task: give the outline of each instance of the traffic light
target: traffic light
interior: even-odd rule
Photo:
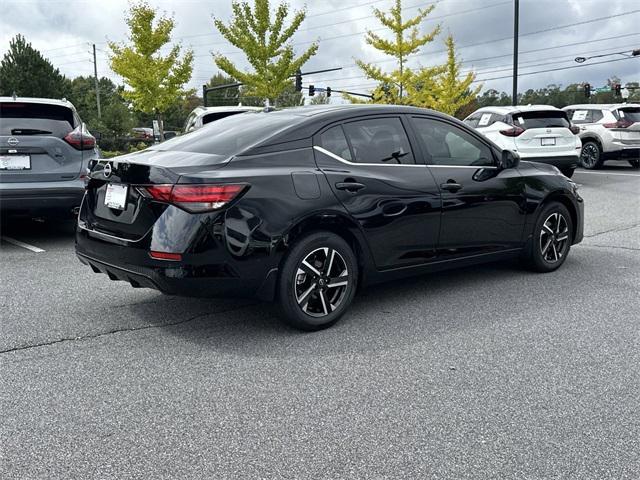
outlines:
[[[616,96],[621,96],[621,85],[619,84],[615,84],[614,87],[614,92]]]
[[[315,94],[315,89],[314,85],[309,85],[308,90],[309,96],[314,96]]]
[[[584,84],[584,93],[585,97],[589,98],[591,95],[591,87],[589,83],[585,83],[587,84]]]
[[[326,87],[326,96],[327,98],[331,97],[331,96],[332,90],[331,92],[331,87]]]
[[[295,91],[297,92],[301,92],[302,90],[302,75],[300,70],[299,68],[296,72],[295,77]]]

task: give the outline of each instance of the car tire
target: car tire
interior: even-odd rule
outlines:
[[[630,159],[632,160],[628,160],[629,164],[635,169],[640,169],[640,159]]]
[[[357,288],[358,278],[358,266],[357,259],[352,249],[346,241],[332,232],[322,231],[308,234],[297,240],[284,260],[279,278],[277,296],[283,316],[283,320],[291,326],[304,331],[315,331],[330,327],[338,321],[351,304]]]
[[[581,166],[586,169],[597,169],[601,167],[603,162],[602,155],[602,151],[598,143],[594,141],[589,140],[583,143],[581,151],[580,160]]]
[[[574,174],[575,168],[564,168],[560,170],[562,174],[568,178],[572,178],[573,174]]]
[[[555,270],[563,264],[569,253],[573,236],[574,227],[568,210],[563,204],[553,201],[543,206],[534,227],[533,235],[525,251],[523,261],[529,269],[539,272],[550,272]]]

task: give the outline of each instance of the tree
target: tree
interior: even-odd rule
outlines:
[[[56,68],[35,49],[26,40],[22,35],[18,34],[9,42],[9,48],[0,63],[0,95],[10,96],[14,94],[21,96],[52,98],[61,98],[66,96],[68,92],[69,82]]]
[[[407,88],[415,79],[415,75],[412,69],[406,67],[405,63],[408,56],[416,53],[424,45],[434,40],[440,31],[440,24],[424,35],[419,34],[419,25],[434,9],[436,5],[431,5],[424,9],[419,9],[417,16],[403,22],[402,13],[402,0],[396,0],[388,15],[377,8],[373,8],[374,14],[381,23],[390,30],[393,35],[393,40],[387,40],[369,30],[366,36],[366,42],[377,50],[393,57],[397,60],[396,68],[390,72],[384,72],[380,67],[356,59],[356,63],[368,78],[376,81],[380,84],[372,93],[374,103],[411,104],[413,99],[405,95]],[[430,74],[432,76],[440,70],[436,68],[423,69],[420,82],[425,87]]]
[[[163,138],[162,123],[162,115],[171,104],[193,92],[183,87],[190,80],[193,67],[193,52],[188,49],[180,59],[181,46],[177,44],[172,46],[166,56],[160,55],[160,50],[171,41],[171,33],[175,25],[174,19],[163,16],[159,17],[157,11],[144,2],[131,5],[126,22],[130,30],[129,45],[108,42],[111,52],[109,56],[111,69],[124,79],[129,88],[123,92],[124,98],[130,101],[135,109],[145,113],[154,113],[160,124],[160,138]]]
[[[274,101],[285,91],[291,82],[290,78],[317,52],[318,44],[314,42],[306,51],[296,58],[293,46],[288,42],[306,17],[306,11],[302,10],[294,13],[289,26],[285,27],[285,21],[290,13],[287,3],[280,3],[272,19],[269,0],[254,0],[253,10],[247,2],[232,1],[233,17],[229,25],[225,25],[219,18],[214,20],[215,26],[225,39],[244,53],[254,72],[243,72],[226,57],[220,54],[215,56],[215,63],[220,69],[246,86],[245,94]]]
[[[322,92],[321,92],[311,97],[310,102],[311,105],[318,105],[329,104],[331,99],[327,97],[326,93]]]
[[[481,89],[481,84],[474,89],[470,89],[475,77],[475,73],[469,72],[461,79],[461,72],[460,71],[461,63],[457,60],[455,52],[455,42],[450,34],[445,41],[447,49],[447,60],[444,71],[436,75],[435,82],[435,90],[433,94],[429,91],[424,89],[417,91],[411,96],[414,100],[414,105],[420,106],[419,99],[427,93],[425,105],[447,114],[454,115],[462,107],[468,104],[474,100]],[[433,78],[430,71],[427,77],[427,81]],[[418,74],[418,80],[422,77],[424,69]],[[429,105],[434,99],[435,102]]]

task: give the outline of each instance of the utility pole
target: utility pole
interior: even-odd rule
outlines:
[[[512,105],[516,106],[517,102],[518,80],[518,47],[519,25],[519,0],[514,0],[515,3],[514,8],[514,36],[513,59],[513,82],[512,101]]]
[[[97,109],[98,119],[101,119],[101,110],[100,95],[98,78],[97,71],[96,50],[96,46],[97,45],[93,44],[93,52],[94,74],[95,86],[97,105]]]

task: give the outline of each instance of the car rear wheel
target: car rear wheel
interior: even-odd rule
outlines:
[[[539,272],[549,272],[555,270],[561,266],[568,256],[573,236],[573,226],[570,214],[565,206],[558,202],[551,202],[542,209],[534,228],[533,237],[524,260],[528,267]]]
[[[299,239],[289,253],[284,262],[278,285],[278,299],[286,322],[293,327],[307,331],[315,331],[334,325],[348,308],[355,294],[358,278],[357,259],[350,246],[339,236],[330,232],[314,232]]]
[[[639,169],[640,167],[640,159],[632,159],[630,160],[629,161],[630,165],[635,169]]]
[[[580,160],[582,166],[587,169],[596,169],[602,167],[602,153],[600,147],[596,142],[592,141],[586,141],[582,146]]]

